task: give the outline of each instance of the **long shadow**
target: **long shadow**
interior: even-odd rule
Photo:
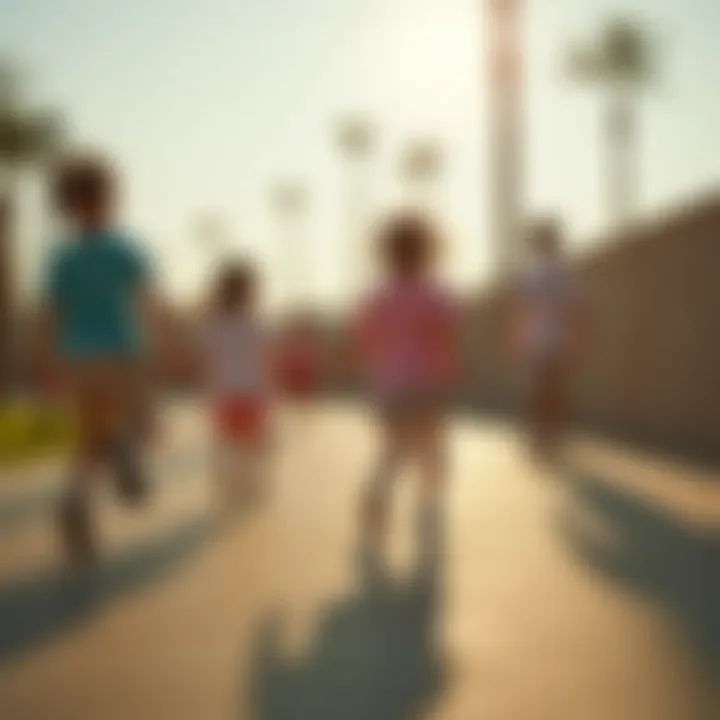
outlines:
[[[58,484],[36,487],[0,502],[0,534],[10,532],[27,523],[46,518],[57,506],[62,491]],[[204,458],[201,454],[183,452],[170,455],[157,464],[153,475],[160,478],[151,483],[153,487],[158,489],[165,485],[188,481],[199,468]]]
[[[165,535],[109,559],[97,567],[72,574],[64,574],[59,570],[47,571],[9,586],[0,587],[0,665],[79,625],[109,603],[129,594],[175,570],[203,545],[215,528],[209,518],[199,518],[191,521]]]
[[[59,501],[60,491],[57,487],[42,486],[25,492],[22,494],[0,502],[0,532],[12,530],[17,527],[31,521],[52,511]]]
[[[366,552],[358,592],[328,607],[314,633],[312,645],[303,657],[291,658],[281,651],[281,624],[279,618],[269,618],[259,628],[251,659],[249,675],[250,702],[253,720],[406,720],[423,717],[441,692],[446,682],[445,666],[436,639],[436,625],[440,596],[438,574],[418,575],[404,583],[392,578],[376,556]]]
[[[634,589],[671,612],[704,667],[716,678],[720,675],[720,530],[702,530],[682,522],[667,511],[598,479],[584,477],[577,480],[574,486],[580,507],[591,512],[612,534],[606,543],[594,536],[574,518],[570,518],[564,528],[573,547],[589,566]]]

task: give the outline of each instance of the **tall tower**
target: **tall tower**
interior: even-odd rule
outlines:
[[[489,124],[491,240],[494,244],[498,271],[504,277],[510,273],[518,260],[521,229],[523,218],[523,117],[523,32],[524,0],[485,0],[487,11],[487,44],[489,55],[489,97],[490,119]]]

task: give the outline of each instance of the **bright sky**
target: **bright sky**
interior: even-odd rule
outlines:
[[[0,50],[20,59],[29,72],[27,90],[31,102],[56,105],[66,112],[75,139],[106,148],[120,157],[128,180],[127,212],[130,221],[152,245],[174,290],[187,294],[197,287],[208,262],[192,233],[197,215],[208,210],[222,213],[238,242],[262,258],[276,277],[281,266],[277,229],[269,212],[268,187],[284,176],[305,179],[312,197],[308,229],[315,271],[313,286],[319,297],[336,297],[342,285],[343,175],[333,143],[333,122],[349,113],[366,114],[378,127],[380,141],[373,172],[376,201],[387,206],[397,197],[396,156],[407,137],[437,134],[448,154],[441,196],[450,239],[449,268],[460,282],[475,282],[489,273],[493,255],[487,235],[486,140],[482,14],[480,0],[103,0],[0,0]],[[598,93],[572,87],[562,77],[562,50],[572,41],[590,34],[599,21],[620,10],[645,20],[660,44],[661,78],[644,103],[642,148],[643,204],[647,211],[720,181],[720,99],[716,85],[720,62],[720,3],[713,0],[528,0],[528,207],[557,210],[564,215],[579,246],[598,236],[602,207],[601,115]]]

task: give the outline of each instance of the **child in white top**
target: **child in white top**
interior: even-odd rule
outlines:
[[[217,277],[212,307],[202,322],[199,335],[202,372],[209,404],[215,440],[216,466],[222,483],[236,490],[240,481],[246,490],[257,481],[258,463],[262,460],[268,426],[272,387],[271,350],[268,332],[257,308],[257,276],[255,270],[247,263],[233,263],[224,267]]]

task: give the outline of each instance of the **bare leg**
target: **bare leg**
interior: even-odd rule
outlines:
[[[271,479],[270,464],[270,459],[267,444],[264,439],[249,442],[244,449],[246,470],[245,475],[245,487],[247,494],[251,500],[262,500],[268,490],[268,486]]]
[[[435,568],[442,550],[442,542],[444,511],[444,499],[446,480],[446,436],[443,418],[438,415],[432,414],[419,422],[414,440],[417,455],[420,465],[420,481],[417,505],[416,530],[420,565],[428,568]]]
[[[543,455],[552,457],[558,449],[565,429],[567,415],[564,366],[561,361],[557,360],[546,368],[542,378],[542,386],[539,390],[537,417],[537,430],[540,447]]]
[[[397,421],[385,421],[382,430],[382,444],[380,452],[364,491],[362,507],[362,519],[364,530],[374,536],[381,537],[385,529],[386,521],[388,497],[402,460],[406,442],[406,429],[402,423]]]
[[[120,495],[125,501],[135,504],[140,503],[147,494],[148,484],[143,465],[142,458],[146,437],[145,429],[143,424],[147,401],[147,389],[144,376],[134,367],[119,367],[113,369],[114,387],[120,391],[115,393],[114,401],[116,417],[111,441],[110,456]]]
[[[91,370],[87,374],[81,370],[75,385],[75,397],[77,416],[78,445],[75,458],[69,470],[66,489],[59,510],[60,528],[65,549],[70,561],[76,564],[86,564],[92,561],[96,554],[95,534],[91,514],[91,501],[92,487],[96,481],[98,468],[107,459],[108,437],[108,409],[102,387],[96,385]]]
[[[224,510],[230,506],[234,498],[234,488],[237,482],[235,475],[237,461],[236,460],[234,443],[220,437],[215,443],[213,453],[213,472],[215,480],[215,489],[219,506]]]

